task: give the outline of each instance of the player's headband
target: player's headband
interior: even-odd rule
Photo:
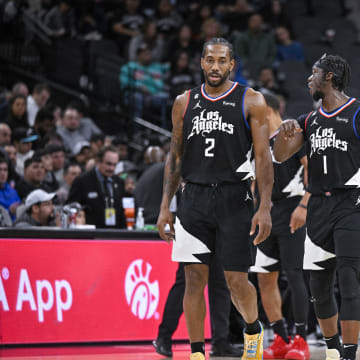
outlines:
[[[333,70],[330,70],[328,66],[323,62],[327,56],[327,54],[325,53],[315,62],[314,67],[316,67],[322,69],[327,72],[331,72]]]

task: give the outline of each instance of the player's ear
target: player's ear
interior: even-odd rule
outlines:
[[[231,72],[234,68],[236,64],[236,63],[235,59],[231,59],[230,62],[230,70]]]
[[[203,71],[204,67],[204,59],[205,58],[201,57],[201,68]]]
[[[328,72],[327,74],[326,72],[325,78],[328,82],[329,81],[334,77],[334,73],[332,72]]]

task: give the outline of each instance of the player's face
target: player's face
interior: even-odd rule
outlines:
[[[206,83],[213,87],[217,87],[222,85],[229,77],[230,73],[233,69],[236,61],[230,59],[229,50],[228,46],[220,45],[208,45],[205,54],[201,59],[201,67],[203,71]]]
[[[325,83],[324,74],[323,70],[315,66],[313,66],[312,70],[312,74],[309,76],[308,81],[308,86],[310,90],[310,93],[315,101],[317,101],[323,98],[324,98],[324,91]]]

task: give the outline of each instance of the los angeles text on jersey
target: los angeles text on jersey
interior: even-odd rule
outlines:
[[[205,108],[200,114],[193,117],[192,122],[192,129],[187,139],[190,139],[192,136],[201,134],[203,136],[214,131],[219,131],[227,133],[232,135],[234,132],[234,125],[223,121],[219,111],[207,111]]]
[[[311,144],[311,149],[310,158],[314,153],[318,154],[322,154],[327,148],[332,148],[347,152],[348,148],[348,143],[347,141],[336,138],[337,135],[333,128],[324,128],[321,126],[315,130],[309,137]]]

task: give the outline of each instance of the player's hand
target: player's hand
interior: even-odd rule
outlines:
[[[252,219],[251,229],[250,231],[250,235],[254,234],[257,226],[259,227],[257,236],[256,237],[253,242],[255,246],[256,245],[257,245],[264,241],[265,239],[269,237],[271,231],[272,223],[270,212],[270,210],[267,210],[259,208],[259,209],[255,214]]]
[[[306,221],[307,210],[305,208],[298,206],[297,206],[293,212],[291,216],[290,222],[289,227],[290,225],[290,230],[292,234],[298,229],[304,226]]]
[[[174,220],[174,219],[173,215],[168,208],[161,208],[157,223],[157,227],[161,238],[167,242],[169,243],[175,239]],[[168,224],[170,228],[170,231],[166,231],[164,227]]]
[[[291,119],[290,119],[283,121],[283,122],[280,128],[280,132],[283,132],[284,136],[285,141],[294,137],[296,133],[301,132],[302,132],[302,130],[297,120]]]

